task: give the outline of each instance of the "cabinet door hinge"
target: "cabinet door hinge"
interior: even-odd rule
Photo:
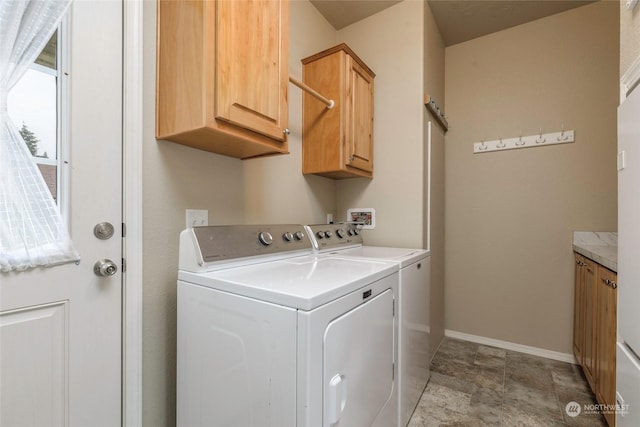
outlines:
[[[126,259],[124,258],[122,258],[122,273],[126,273]]]
[[[392,380],[395,380],[395,363],[392,363]]]
[[[124,223],[122,223],[122,236],[123,238],[126,237],[126,224]]]

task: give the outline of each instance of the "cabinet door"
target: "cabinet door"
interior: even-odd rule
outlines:
[[[585,264],[582,256],[575,254],[574,275],[575,279],[574,292],[574,323],[573,352],[578,362],[582,365],[584,364],[584,341],[585,326],[584,319],[585,315],[584,310],[584,268]]]
[[[334,320],[324,330],[323,361],[323,427],[361,427],[377,425],[389,426],[389,423],[380,424],[379,416],[384,413],[383,408],[389,404],[394,390],[394,298],[392,289],[386,291]]]
[[[616,342],[617,320],[616,316],[617,310],[617,281],[616,274],[606,268],[598,266],[597,295],[597,312],[596,385],[595,394],[600,403],[606,405],[616,405]],[[615,414],[604,413],[610,427],[614,425]]]
[[[347,165],[369,172],[373,172],[373,78],[355,61],[348,57],[347,106],[348,110],[347,114],[346,145],[348,149],[347,156]]]
[[[216,48],[215,57],[217,68],[216,81],[215,118],[230,122],[236,125],[265,135],[284,142],[288,111],[287,100],[288,78],[288,27],[289,23],[288,0],[264,1],[234,0],[234,1],[216,1]]]
[[[596,312],[596,304],[597,286],[596,288],[597,267],[595,263],[589,259],[583,258],[585,265],[583,268],[584,312],[584,349],[583,360],[584,360],[583,369],[586,377],[593,390],[595,388],[596,368],[596,332],[595,328],[597,319]]]

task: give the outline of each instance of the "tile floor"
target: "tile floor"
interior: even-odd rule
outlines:
[[[607,426],[602,415],[581,413],[573,418],[564,413],[567,402],[576,401],[583,409],[585,404],[597,403],[579,367],[571,364],[521,353],[449,338],[445,338],[432,361],[431,379],[409,423],[409,427],[454,426],[540,426],[544,427],[559,426]]]

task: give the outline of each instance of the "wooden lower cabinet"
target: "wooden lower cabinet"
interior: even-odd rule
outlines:
[[[616,273],[577,253],[575,259],[574,322],[573,351],[578,362],[582,367],[586,378],[598,401],[605,410],[605,418],[611,427],[615,426],[615,414],[611,409],[616,404],[615,399],[617,313],[617,277]]]
[[[617,328],[617,274],[599,265],[598,270],[596,309],[597,310],[596,347],[596,385],[595,392],[598,402],[612,409],[616,403],[616,350]],[[615,426],[615,413],[608,409],[604,414],[609,426]]]
[[[582,366],[586,377],[592,389],[596,387],[595,377],[596,361],[595,346],[596,342],[595,335],[596,319],[595,315],[596,287],[596,282],[597,264],[590,260],[580,255],[576,254],[576,278],[575,283],[576,305],[574,309],[574,321],[578,320],[574,325],[574,353],[579,362]]]

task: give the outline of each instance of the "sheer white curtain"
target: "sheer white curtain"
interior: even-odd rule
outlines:
[[[7,96],[9,91],[22,77],[43,49],[56,28],[72,0],[0,0],[0,271],[23,270],[34,267],[54,265],[77,260],[78,256],[74,250],[65,225],[42,177],[26,145],[7,112]]]

